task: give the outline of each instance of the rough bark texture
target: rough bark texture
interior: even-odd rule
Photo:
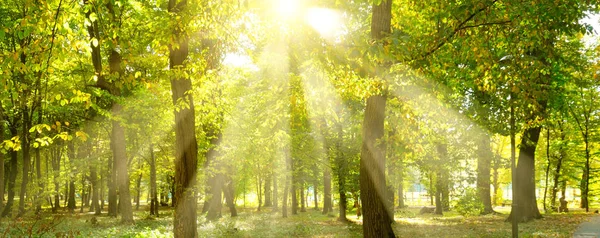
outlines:
[[[538,219],[542,217],[537,206],[535,191],[535,151],[541,128],[539,127],[533,127],[525,130],[525,131],[521,140],[517,168],[516,168],[518,184],[516,190],[518,209],[518,222],[526,222],[534,219]],[[512,219],[513,212],[511,209],[511,214],[508,219]]]
[[[169,56],[170,68],[174,74],[171,79],[172,97],[175,108],[175,134],[176,138],[175,151],[175,199],[174,237],[179,238],[192,238],[198,236],[197,232],[196,201],[195,190],[197,162],[197,142],[195,132],[195,114],[192,94],[188,93],[192,88],[191,79],[183,77],[181,73],[175,73],[177,71],[181,72],[185,67],[184,62],[187,58],[188,54],[188,36],[181,28],[175,27],[173,34],[173,45],[170,46],[170,58]],[[174,17],[178,15],[186,9],[187,0],[180,1],[170,0],[168,9]],[[176,26],[182,24],[174,22]],[[181,106],[183,102],[188,106]],[[177,21],[177,17],[172,20]]]
[[[477,188],[480,200],[483,202],[484,208],[481,214],[488,214],[493,213],[493,210],[491,201],[490,182],[490,172],[492,157],[492,152],[490,146],[491,141],[489,135],[486,133],[482,133],[477,151],[478,156],[477,159]]]
[[[363,207],[363,233],[364,237],[395,237],[394,233],[391,227],[392,220],[391,218],[392,214],[388,214],[385,205],[386,184],[384,167],[385,163],[385,148],[379,143],[383,137],[386,100],[385,96],[376,95],[368,98],[363,125],[363,141],[361,150],[360,171],[360,196]],[[389,29],[389,21],[391,18],[391,1],[385,1],[379,6],[374,6],[373,13],[373,24],[385,24],[385,19],[382,23],[378,23],[383,18],[387,18],[388,28],[382,28]]]
[[[386,187],[385,170],[385,144],[381,143],[384,135],[384,125],[386,102],[386,97],[381,95],[373,95],[368,98],[365,111],[362,132],[363,140],[361,148],[360,169],[360,196],[363,207],[363,236],[368,238],[373,237],[395,237],[391,224],[393,221],[393,214],[388,214],[385,204]],[[392,0],[383,1],[378,5],[374,5],[372,9],[371,35],[374,40],[381,39],[391,32],[391,14]]]

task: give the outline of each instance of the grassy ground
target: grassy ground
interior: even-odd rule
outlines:
[[[253,209],[240,209],[240,215],[235,218],[230,218],[224,209],[224,217],[216,222],[208,222],[200,215],[198,231],[200,237],[362,237],[361,221],[356,219],[356,215],[349,215],[350,223],[340,222],[332,215],[327,216],[313,210],[283,219],[280,213],[273,213],[269,211],[257,212]],[[172,221],[172,211],[166,209],[161,211],[161,218],[151,218],[147,212],[141,211],[135,213],[136,222],[132,225],[123,225],[116,219],[105,216],[96,217],[97,223],[92,222],[93,215],[85,213],[72,215],[64,213],[54,215],[45,213],[42,217],[31,217],[10,221],[3,219],[0,224],[0,237],[171,237]],[[397,210],[394,228],[397,237],[510,237],[511,228],[510,223],[504,221],[508,215],[504,214],[470,217],[464,217],[450,211],[441,216],[427,214],[418,216],[418,208]],[[574,212],[566,214],[548,214],[542,219],[519,225],[521,237],[572,237],[573,233],[581,222],[588,220],[593,215],[580,212]]]

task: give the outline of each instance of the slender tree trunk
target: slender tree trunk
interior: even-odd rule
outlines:
[[[339,214],[338,221],[340,221],[344,222],[348,221],[347,216],[347,197],[345,192],[339,192],[340,200],[338,204],[339,208]]]
[[[303,180],[300,184],[299,193],[300,191],[300,212],[306,212],[306,208],[305,203],[306,205],[305,195],[304,182]]]
[[[589,200],[588,202],[589,194],[590,169],[590,158],[591,158],[589,146],[589,136],[587,119],[586,118],[585,130],[583,133],[585,148],[585,157],[586,161],[584,165],[581,181],[580,187],[581,191],[581,202],[580,207],[585,209],[587,213],[588,211],[589,213]]]
[[[481,213],[482,215],[489,214],[494,212],[492,206],[490,190],[490,170],[492,158],[492,152],[490,146],[490,137],[488,133],[485,132],[481,134],[481,138],[480,143],[478,147],[477,168],[477,188],[480,200],[482,201],[484,209]]]
[[[69,179],[67,183],[66,190],[66,194],[68,194],[67,203],[67,209],[68,207],[69,212],[73,213],[76,208],[75,193],[75,179],[73,176],[69,176]],[[67,152],[71,169],[75,168],[74,167],[73,165],[76,158],[75,145],[74,141],[69,141],[67,145]]]
[[[17,173],[17,159],[18,161],[17,151],[12,151],[10,152],[11,158],[9,162],[8,178],[7,191],[7,201],[1,216],[4,217],[11,215],[12,206],[14,202],[15,192],[15,188]],[[12,132],[14,136],[16,136],[16,128],[14,132],[14,134],[11,128],[11,134]]]
[[[295,174],[294,168],[292,166],[291,187],[290,193],[291,199],[291,209],[292,215],[297,215],[298,213],[298,205],[297,190],[297,178],[294,177],[297,177],[293,174]]]
[[[175,201],[174,238],[193,238],[198,236],[196,223],[196,197],[194,189],[196,181],[197,157],[197,144],[195,132],[195,121],[194,102],[191,92],[192,87],[190,78],[178,76],[174,76],[171,80],[172,95],[173,103],[179,109],[175,111],[175,134],[176,138],[175,161]],[[178,22],[180,12],[185,12],[187,5],[187,0],[178,1],[176,0],[170,0],[168,9],[174,17],[172,20],[177,27],[173,30],[173,41],[176,45],[170,45],[170,68],[172,72],[181,71],[179,74],[174,73],[174,75],[182,75],[182,71],[185,67],[184,62],[187,58],[188,54],[188,37],[184,30],[178,26],[188,25]],[[187,103],[186,107],[180,106],[181,102]]]
[[[327,214],[333,210],[332,207],[332,198],[331,189],[332,191],[331,182],[331,174],[330,170],[327,165],[323,172],[324,184],[324,189],[323,194],[324,192],[324,198],[323,203],[324,201],[323,210],[322,214]]]
[[[90,180],[92,187],[92,203],[91,201],[90,211],[94,211],[95,215],[100,215],[101,213],[101,208],[98,200],[100,199],[99,193],[101,188],[99,184],[96,165],[91,165],[90,168]]]
[[[313,190],[314,208],[315,210],[319,210],[318,203],[318,195],[317,191],[318,185],[318,174],[315,174],[313,182]]]
[[[138,176],[136,184],[136,199],[135,197],[136,203],[136,210],[139,210],[140,203],[141,191],[141,184],[142,176],[141,172]]]
[[[0,215],[2,214],[4,206],[5,182],[5,177],[4,158],[4,154],[0,152]],[[4,141],[4,130],[3,123],[0,123],[0,141]],[[2,103],[0,101],[0,121],[4,121],[4,119]],[[0,218],[1,220],[1,215]]]
[[[278,211],[279,207],[278,200],[278,182],[277,184],[278,178],[277,173],[273,173],[273,177],[272,175],[273,181],[273,196],[272,194],[273,206],[272,211],[274,212]]]
[[[551,193],[550,204],[551,204],[551,208],[554,212],[558,210],[556,204],[556,195],[561,185],[560,182],[561,175],[561,171],[563,160],[566,156],[566,149],[562,144],[559,148],[559,155],[553,175],[553,185]],[[562,124],[559,123],[560,128],[561,142],[564,142],[565,140],[566,135],[562,129]]]
[[[550,148],[550,131],[551,130],[547,129],[546,148],[547,164],[545,174],[545,183],[544,187],[543,204],[543,208],[545,212],[548,212],[547,203],[548,184],[550,169],[551,165]]]
[[[283,193],[282,210],[282,217],[287,219],[288,215],[288,193],[290,189],[291,177],[292,169],[291,164],[292,166],[292,160],[288,151],[288,153],[284,153],[286,154],[286,159],[285,157],[286,163],[286,167],[284,187]]]
[[[150,213],[151,215],[155,215],[157,218],[159,215],[159,211],[158,213],[159,205],[157,195],[157,191],[156,170],[156,159],[154,155],[154,150],[153,143],[150,143],[150,187],[151,205],[151,209]]]
[[[23,215],[25,211],[25,206],[27,187],[29,180],[29,172],[31,160],[30,155],[30,148],[29,125],[31,124],[29,116],[29,109],[24,101],[22,108],[23,108],[23,114],[22,133],[21,138],[22,144],[21,144],[23,164],[22,162],[22,170],[20,194],[19,207],[19,216]]]
[[[403,208],[405,207],[404,198],[404,190],[403,186],[404,180],[404,164],[402,159],[401,159],[397,162],[399,162],[398,171],[398,208]]]
[[[272,193],[271,188],[272,176],[270,172],[269,175],[265,177],[264,194],[264,198],[265,202],[264,203],[264,207],[269,207],[273,206],[271,197]]]

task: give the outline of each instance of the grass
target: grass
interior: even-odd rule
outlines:
[[[281,218],[281,213],[273,213],[268,210],[256,213],[255,209],[240,209],[238,217],[231,218],[225,209],[223,213],[224,217],[215,222],[206,221],[203,216],[198,216],[198,233],[200,237],[362,237],[361,221],[356,218],[355,213],[349,213],[348,217],[350,222],[341,222],[333,215],[322,215],[319,211],[311,210],[286,218]],[[93,224],[92,219],[94,215],[86,213],[72,215],[65,213],[53,214],[45,213],[40,217],[31,216],[11,221],[3,219],[0,224],[0,237],[172,237],[172,211],[165,208],[161,212],[161,217],[157,218],[150,217],[148,212],[142,211],[135,212],[135,224],[131,225],[120,224],[118,219],[112,218],[105,215],[96,216],[97,223]],[[494,215],[463,217],[454,212],[447,212],[442,216],[429,214],[418,215],[419,208],[397,210],[395,216],[396,222],[393,226],[397,237],[510,237],[511,231],[511,224],[505,221],[507,215],[503,213]],[[578,225],[594,215],[577,211],[572,213],[562,214],[548,214],[542,219],[519,225],[520,237],[571,237]]]

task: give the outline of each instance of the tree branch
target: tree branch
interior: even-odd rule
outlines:
[[[477,15],[487,9],[494,5],[498,0],[493,0],[490,4],[483,7],[470,14],[470,15],[461,22],[459,24],[450,34],[443,38],[441,42],[440,42],[434,47],[421,56],[421,59],[423,59],[434,53],[436,51],[443,46],[453,38],[456,33],[463,29],[469,28],[471,27],[475,27],[475,25],[469,26],[465,26],[465,24],[471,20]],[[485,24],[480,24],[480,26],[484,25]]]

